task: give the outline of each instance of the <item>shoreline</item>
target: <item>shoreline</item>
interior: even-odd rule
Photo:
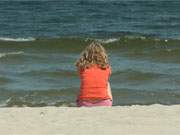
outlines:
[[[180,131],[180,105],[173,105],[169,106],[165,105],[156,104],[147,106],[141,105],[124,106],[102,107],[94,107],[90,108],[84,107],[26,107],[17,108],[19,107],[4,108],[0,108],[0,134],[9,135],[46,135],[93,135],[91,134],[100,135],[109,135],[113,134],[132,135],[168,135],[172,134],[175,135],[179,135]]]

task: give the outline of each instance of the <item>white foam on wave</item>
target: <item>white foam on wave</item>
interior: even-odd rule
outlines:
[[[103,43],[107,44],[108,43],[112,43],[117,41],[121,39],[118,38],[112,38],[108,39],[97,39],[97,41]]]
[[[23,51],[19,51],[17,52],[10,52],[4,53],[0,53],[0,58],[1,58],[12,55],[20,55],[25,53]]]
[[[25,38],[12,38],[4,37],[0,37],[0,40],[3,41],[9,41],[20,42],[33,41],[36,39],[31,37]]]

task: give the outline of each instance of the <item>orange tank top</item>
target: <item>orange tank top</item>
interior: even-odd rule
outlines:
[[[108,87],[108,83],[110,74],[111,74],[111,69],[109,65],[105,70],[104,68],[104,70],[97,66],[98,65],[93,65],[92,67],[82,70],[79,71],[81,84],[80,85],[80,92],[78,98],[78,100],[89,99],[111,99],[109,95],[108,94],[108,90],[107,92]]]

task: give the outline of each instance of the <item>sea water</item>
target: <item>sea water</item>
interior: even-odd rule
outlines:
[[[166,1],[168,0],[70,0],[66,1],[54,0],[2,0],[0,3],[0,107],[23,106],[75,106],[75,102],[79,89],[80,80],[74,64],[83,49],[92,41],[98,41],[102,43],[107,50],[112,69],[112,73],[110,80],[113,97],[113,105],[124,105],[143,104],[145,105],[157,103],[164,104],[180,104],[180,13],[180,2],[177,0]]]

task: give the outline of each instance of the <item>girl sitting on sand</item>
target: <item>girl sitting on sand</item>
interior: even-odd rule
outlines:
[[[76,101],[77,101],[77,106],[79,107],[84,106],[88,107],[97,106],[112,106],[112,97],[109,79],[111,72],[111,68],[108,62],[108,57],[104,48],[101,44],[96,42],[92,42],[89,46],[87,46],[85,50],[81,53],[80,58],[77,60],[76,65],[77,69],[79,73],[81,83],[80,86],[80,91]]]

